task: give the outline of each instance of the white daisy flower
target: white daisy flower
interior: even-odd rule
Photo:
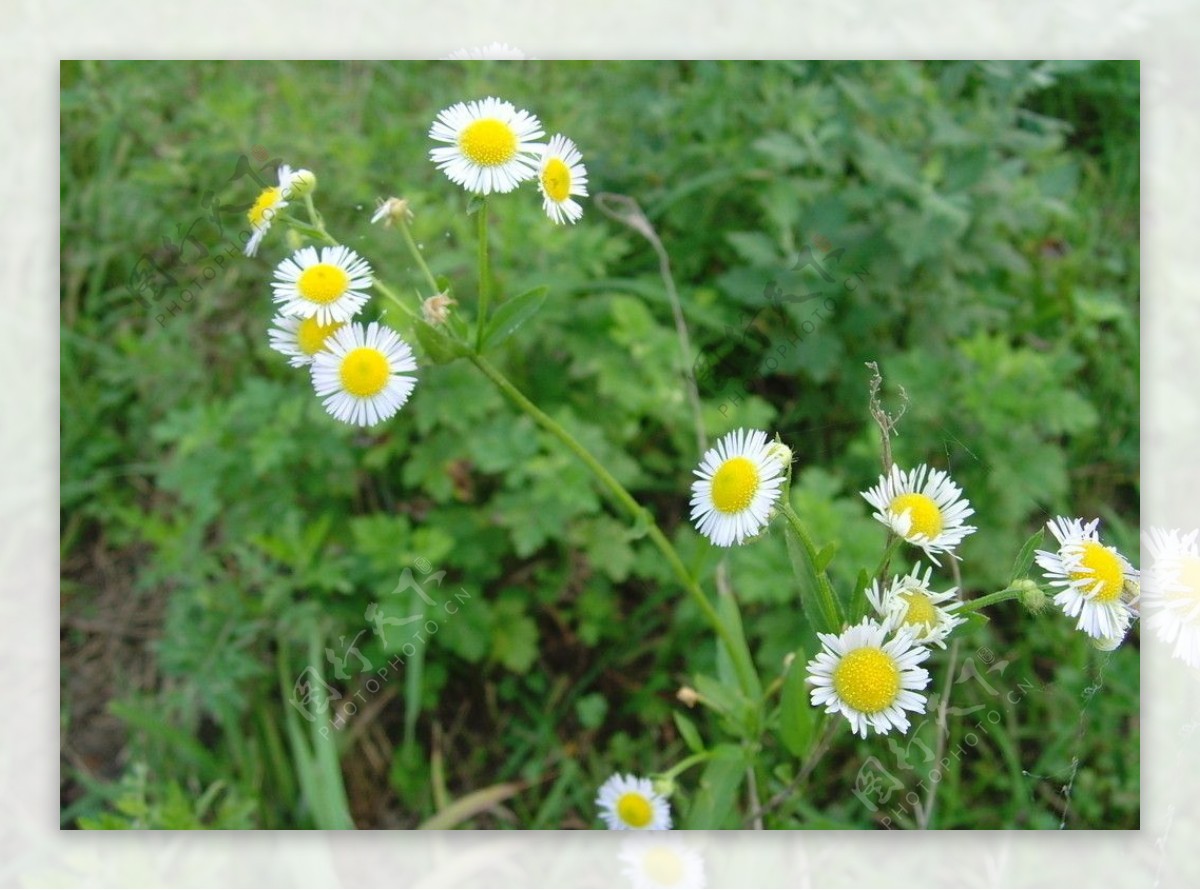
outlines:
[[[416,378],[408,375],[417,368],[411,348],[392,330],[373,322],[364,329],[361,324],[353,323],[335,332],[325,344],[325,350],[314,354],[311,373],[316,395],[324,397],[323,406],[335,418],[349,424],[369,427],[393,416],[406,402],[416,384]]]
[[[891,628],[866,617],[860,624],[849,628],[839,635],[821,633],[822,650],[807,666],[807,681],[812,684],[811,701],[814,706],[824,706],[826,713],[841,712],[850,722],[852,730],[865,739],[869,727],[880,733],[888,733],[893,728],[905,733],[910,726],[905,711],[924,714],[927,698],[920,692],[929,684],[930,674],[918,665],[929,656],[929,649],[914,643],[914,630],[910,627],[901,627],[890,641],[884,642]]]
[[[670,802],[654,791],[650,780],[629,775],[614,774],[599,789],[596,800],[602,818],[610,830],[666,830],[671,828]]]
[[[1151,560],[1142,580],[1142,611],[1147,626],[1153,630],[1160,641],[1172,648],[1171,654],[1194,668],[1200,668],[1200,548],[1197,544],[1198,530],[1184,534],[1178,531],[1153,528],[1143,534],[1143,540]]]
[[[1108,641],[1123,638],[1132,620],[1133,614],[1123,597],[1127,581],[1137,581],[1139,575],[1119,552],[1100,543],[1097,528],[1100,520],[1095,519],[1085,524],[1079,519],[1058,517],[1046,524],[1061,546],[1056,552],[1037,551],[1036,558],[1052,586],[1062,589],[1052,598],[1068,617],[1077,618],[1077,628],[1094,638]]]
[[[519,111],[510,103],[494,98],[488,98],[481,101],[458,103],[439,113],[428,135],[435,141],[449,143],[450,147],[433,148],[429,156],[452,182],[461,185],[470,192],[483,194],[511,192],[522,182],[536,175],[536,159],[542,146],[534,141],[545,135],[537,117],[525,111]]]
[[[485,46],[460,49],[443,58],[447,60],[524,60],[529,58],[521,51],[502,42],[494,42]]]
[[[699,479],[692,484],[691,517],[698,530],[717,546],[728,547],[755,535],[768,524],[772,507],[778,498],[784,481],[785,467],[772,447],[765,432],[740,429],[728,434],[705,454],[695,474]]]
[[[372,285],[372,271],[369,263],[352,250],[341,245],[321,248],[320,253],[313,247],[302,248],[276,268],[273,285],[274,297],[281,314],[303,318],[315,317],[320,325],[347,321],[357,314],[370,297],[362,291]]]
[[[966,622],[966,618],[953,614],[961,606],[956,586],[940,593],[930,590],[931,567],[927,567],[922,578],[919,563],[907,576],[895,576],[886,590],[873,580],[870,588],[865,591],[868,599],[882,620],[892,628],[912,628],[915,643],[926,645],[935,645],[945,650],[945,639],[954,628]]]
[[[265,188],[248,211],[247,218],[251,226],[252,234],[245,247],[245,256],[255,256],[260,245],[274,218],[286,207],[298,174],[287,165],[281,165],[278,170],[278,185]]]
[[[543,207],[550,219],[559,225],[565,222],[575,223],[583,214],[582,207],[571,196],[587,196],[587,173],[578,150],[573,141],[561,135],[554,135],[543,151],[538,171],[538,185],[543,198]]]
[[[641,890],[671,890],[689,888],[697,890],[706,886],[703,857],[693,846],[682,839],[677,833],[666,835],[630,837],[622,841],[619,856],[624,874],[634,888]]]
[[[876,486],[861,494],[876,510],[874,517],[906,541],[922,549],[931,561],[940,566],[934,554],[938,552],[952,553],[966,536],[976,531],[975,527],[962,524],[974,511],[947,473],[924,465],[906,473],[893,464],[890,474],[881,476]]]
[[[342,327],[344,323],[336,322],[326,325],[319,324],[314,317],[303,319],[278,314],[272,321],[272,326],[269,332],[269,343],[271,348],[289,358],[289,364],[293,367],[302,367],[310,365],[315,354],[323,349],[329,336]]]

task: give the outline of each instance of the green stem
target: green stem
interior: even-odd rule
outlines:
[[[891,560],[901,545],[903,539],[893,533],[889,532],[888,539],[884,554],[876,571],[875,578],[882,582],[884,574],[887,570]]]
[[[735,656],[739,650],[732,636],[703,592],[686,568],[677,552],[653,518],[592,454],[556,421],[536,406],[497,369],[481,355],[471,355],[470,359],[503,393],[545,430],[561,441],[603,484],[636,523],[645,523],[648,528],[647,534],[667,560],[679,581],[691,596],[709,624],[725,644],[735,666],[743,692],[752,698],[755,685],[751,667]]]
[[[482,198],[477,211],[478,225],[479,302],[476,341],[476,352],[481,352],[484,332],[489,307],[490,291],[490,269],[489,265],[487,228],[488,224],[488,213],[487,200]]]
[[[421,252],[413,238],[407,223],[402,220],[399,223],[399,227],[410,252],[430,287],[433,294],[437,294],[440,289],[434,276],[425,261]]]
[[[965,602],[956,610],[956,614],[975,612],[992,605],[1019,597],[1023,591],[1017,588],[1008,588]]]
[[[713,751],[702,751],[702,752],[692,755],[679,762],[668,771],[658,774],[659,777],[666,780],[671,780],[694,765],[707,761],[715,757],[717,752]]]
[[[376,289],[388,299],[406,313],[411,318],[421,317],[415,312],[401,299],[397,293],[378,278],[374,278],[373,283]]]
[[[787,492],[780,500],[780,510],[804,548],[809,562],[817,581],[817,593],[820,606],[828,624],[835,628],[840,628],[845,624],[841,609],[825,571],[817,569],[818,550],[791,504]]]

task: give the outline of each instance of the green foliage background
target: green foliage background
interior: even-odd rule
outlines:
[[[424,560],[472,596],[432,639],[421,674],[394,678],[343,734],[342,767],[358,827],[414,827],[447,801],[507,780],[522,790],[468,827],[598,827],[591,797],[609,773],[662,771],[688,752],[675,712],[716,741],[717,722],[676,702],[677,688],[716,668],[712,636],[654,551],[606,503],[585,470],[463,363],[424,368],[412,402],[381,429],[355,432],[325,416],[306,379],[267,347],[270,272],[286,248],[274,230],[256,259],[212,257],[238,243],[239,213],[209,219],[210,201],[244,207],[259,190],[249,177],[231,183],[239,159],[256,151],[318,173],[318,202],[332,232],[369,259],[390,284],[412,291],[421,281],[395,231],[367,224],[377,196],[405,196],[434,273],[450,277],[461,305],[474,306],[474,243],[464,195],[429,164],[427,130],[437,111],[457,101],[498,94],[579,143],[593,189],[636,197],[668,249],[692,336],[709,439],[743,425],[778,431],[796,451],[794,502],[821,543],[840,543],[831,571],[842,591],[879,558],[885,535],[858,494],[879,476],[879,438],[867,412],[867,361],[879,361],[893,408],[902,385],[910,402],[893,445],[902,466],[924,460],[951,470],[976,507],[979,531],[962,546],[965,587],[975,594],[1002,586],[1020,544],[1051,515],[1101,516],[1109,540],[1138,563],[1139,70],[1136,63],[563,62],[559,63],[82,63],[62,65],[61,217],[63,825],[94,827],[309,827],[313,822],[289,760],[276,658],[298,673],[305,622],[320,620],[330,641],[363,631],[366,604],[390,600],[399,572]],[[506,343],[496,361],[539,405],[574,432],[656,516],[709,589],[717,557],[687,523],[688,484],[698,457],[670,308],[648,243],[586,202],[580,225],[552,227],[531,185],[492,204],[499,296],[549,284],[544,310]],[[962,652],[985,678],[955,674],[949,751],[990,711],[1001,718],[944,771],[933,828],[1137,828],[1139,787],[1137,630],[1116,654],[1100,654],[1054,609],[1034,618],[1011,602],[964,634]],[[875,827],[885,818],[851,795],[861,763],[873,755],[911,788],[930,773],[918,746],[936,744],[931,721],[910,742],[840,735],[813,773],[793,786],[797,766],[779,746],[763,752],[764,798],[792,789],[767,817],[768,828]],[[756,664],[774,678],[789,652],[814,650],[779,531],[728,556]],[[130,298],[128,283],[143,253],[165,265],[188,229],[212,254],[185,245],[180,283],[149,309]],[[773,280],[786,292],[822,289],[833,307],[816,318],[810,302],[764,313],[763,289]],[[807,246],[819,257],[840,249],[832,284],[794,265]],[[362,652],[377,667],[396,655],[367,633]],[[726,827],[743,827],[745,803],[717,814]],[[681,779],[681,803],[695,790],[696,772]]]

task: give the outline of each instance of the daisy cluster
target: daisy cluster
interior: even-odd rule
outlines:
[[[546,214],[555,224],[574,223],[582,216],[582,206],[573,198],[587,196],[587,172],[575,142],[558,133],[544,143],[539,141],[545,134],[541,123],[536,116],[497,98],[491,98],[456,104],[438,113],[428,136],[442,145],[430,150],[430,158],[451,181],[478,195],[512,192],[527,180],[536,178]]]
[[[411,348],[392,329],[375,322],[366,325],[352,320],[366,307],[374,278],[370,264],[349,247],[334,245],[319,248],[303,246],[275,268],[272,289],[277,311],[268,334],[269,347],[286,357],[293,368],[308,368],[314,390],[329,414],[340,421],[357,426],[372,426],[391,417],[405,404],[415,387],[417,366]],[[280,167],[277,186],[265,188],[247,214],[254,233],[247,247],[247,254],[254,256],[276,217],[288,204],[289,199],[306,198],[316,186],[316,177],[306,169],[294,172],[286,165]]]
[[[958,588],[937,589],[931,569],[917,564],[906,574],[872,582],[862,593],[874,613],[840,632],[819,634],[823,650],[807,665],[812,704],[845,716],[855,733],[908,731],[908,713],[924,713],[929,673],[921,666],[933,647],[946,648],[946,639],[964,622]],[[701,458],[691,489],[691,517],[699,532],[720,548],[742,545],[766,532],[788,478],[792,451],[763,431],[739,430],[726,435]],[[1059,589],[1053,600],[1100,649],[1113,649],[1122,641],[1136,614],[1131,600],[1136,596],[1138,573],[1119,552],[1098,542],[1098,522],[1060,517],[1047,524],[1060,545],[1058,551],[1035,554],[1051,586]],[[891,535],[922,551],[931,563],[940,566],[939,555],[958,559],[957,548],[977,528],[966,523],[975,511],[947,472],[922,465],[907,471],[894,465],[862,494]],[[1153,543],[1165,556],[1159,584],[1164,602],[1163,634],[1190,656],[1200,647],[1200,608],[1184,580],[1192,564],[1200,567],[1194,536],[1181,541],[1162,534]]]

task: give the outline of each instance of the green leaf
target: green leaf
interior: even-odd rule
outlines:
[[[473,215],[486,205],[486,201],[485,197],[477,194],[472,194],[469,199],[466,210],[468,216]]]
[[[1014,564],[1010,578],[1010,583],[1024,577],[1028,571],[1034,559],[1036,550],[1042,543],[1044,536],[1044,528],[1039,528],[1037,532],[1026,541],[1019,553]]]
[[[445,364],[470,353],[467,346],[452,339],[444,333],[421,319],[416,319],[413,323],[417,339],[430,361],[436,364]]]
[[[805,656],[803,651],[797,651],[784,680],[781,696],[779,736],[784,745],[793,756],[801,758],[807,754],[814,737],[814,730],[817,719],[817,712],[810,702],[805,682]]]
[[[499,306],[493,314],[484,335],[483,341],[484,345],[497,346],[509,337],[526,321],[535,314],[545,300],[548,290],[547,286],[539,286],[507,300]]]
[[[491,809],[522,790],[522,786],[515,783],[502,783],[470,793],[454,802],[418,826],[418,830],[429,830],[450,829],[465,821]]]
[[[718,639],[718,674],[723,682],[741,690],[748,699],[756,702],[762,699],[762,687],[750,653],[736,599],[731,592],[725,591],[718,595],[718,616],[733,642],[732,652],[723,639]],[[741,689],[741,682],[740,678],[744,673],[751,685],[749,689]]]
[[[800,592],[802,608],[810,623],[818,632],[837,633],[841,630],[837,625],[837,616],[828,614],[826,609],[822,608],[822,599],[818,592],[820,582],[802,543],[790,524],[785,524],[785,535],[788,553]]]
[[[679,731],[681,736],[691,752],[697,754],[702,753],[705,749],[702,739],[693,721],[681,712],[675,711],[673,715],[674,722]]]
[[[740,706],[740,698],[736,686],[732,688],[713,678],[705,675],[696,675],[695,680],[696,690],[704,700],[706,704],[724,716],[732,716],[737,712]]]
[[[716,756],[708,762],[702,776],[684,827],[689,830],[706,829],[741,828],[736,818],[741,809],[735,806],[739,788],[745,777],[747,763],[742,748],[727,744],[715,748]]]
[[[826,570],[832,561],[838,549],[838,545],[835,541],[821,549],[816,558],[815,570],[819,572]]]
[[[851,604],[850,611],[851,615],[850,624],[856,624],[867,614],[869,603],[865,592],[871,583],[871,574],[864,568],[859,571],[851,596]]]

